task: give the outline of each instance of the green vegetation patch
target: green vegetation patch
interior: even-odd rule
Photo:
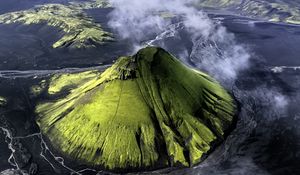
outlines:
[[[103,30],[100,24],[96,24],[82,9],[74,5],[70,5],[68,6],[60,4],[47,4],[45,5],[41,5],[29,10],[7,13],[0,16],[0,23],[8,24],[15,23],[21,23],[27,25],[44,23],[49,26],[56,27],[64,31],[64,35],[57,41],[53,44],[53,48],[65,47],[78,48],[83,48],[96,47],[97,44],[102,44],[108,41],[113,41],[112,34]]]
[[[153,169],[172,166],[192,166],[202,161],[205,156],[212,150],[215,145],[224,139],[225,132],[232,126],[236,110],[234,100],[221,85],[207,75],[184,65],[178,60],[161,48],[147,47],[131,57],[121,57],[109,68],[101,74],[97,71],[90,71],[81,73],[56,75],[51,79],[48,90],[49,100],[43,100],[36,106],[37,121],[43,134],[49,138],[55,148],[70,157],[93,166],[99,166],[109,170],[127,171],[132,168],[136,169]],[[63,90],[67,90],[65,95],[54,98],[56,94]]]
[[[84,1],[74,1],[69,3],[73,5],[71,6],[75,6],[79,8],[86,9],[103,8],[107,8],[112,7],[110,3],[109,4],[108,0],[88,0]]]
[[[5,98],[1,96],[0,97],[0,107],[6,105],[7,101],[6,98]]]
[[[201,8],[201,7],[218,8],[222,8],[230,10],[232,9],[237,10],[239,11],[241,15],[245,15],[251,17],[257,17],[266,20],[274,22],[283,22],[293,24],[300,24],[300,9],[296,7],[300,6],[299,2],[287,2],[287,3],[283,1],[277,2],[264,1],[258,0],[247,0],[243,1],[237,0],[199,0],[194,5]]]

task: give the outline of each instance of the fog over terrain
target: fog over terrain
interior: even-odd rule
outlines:
[[[189,64],[191,63],[198,68],[206,71],[230,89],[241,71],[246,70],[250,67],[250,61],[251,57],[255,57],[255,54],[243,44],[236,41],[234,34],[228,32],[226,28],[220,24],[210,19],[206,14],[190,5],[199,1],[195,0],[175,0],[171,2],[167,0],[154,0],[150,1],[144,0],[131,0],[130,3],[126,0],[108,0],[115,9],[109,14],[110,20],[108,25],[117,32],[121,38],[130,40],[133,46],[133,52],[146,45],[152,45],[153,41],[160,40],[170,37],[181,38],[177,30],[181,28],[188,33],[189,38],[192,43],[192,49],[183,48],[180,55],[182,60]],[[281,95],[276,89],[268,89],[267,92],[263,92],[259,94],[274,102],[273,105],[281,108],[287,105],[288,101],[285,96]],[[178,16],[179,20],[175,25],[169,16]],[[145,42],[152,37],[156,35],[155,39]],[[158,45],[165,46],[164,41]]]
[[[110,3],[115,7],[114,11],[110,14],[111,19],[109,25],[118,32],[118,33],[122,38],[131,40],[137,47],[136,48],[142,47],[140,44],[154,35],[159,35],[160,33],[169,34],[165,31],[172,30],[170,18],[163,16],[166,15],[176,15],[181,18],[180,23],[188,33],[193,44],[193,48],[190,52],[183,48],[182,55],[185,59],[190,58],[199,68],[203,68],[219,79],[235,79],[239,71],[240,71],[248,67],[250,55],[244,47],[236,42],[233,34],[227,32],[225,28],[222,26],[213,22],[206,14],[190,6],[193,0],[189,0],[185,1],[177,0],[171,2],[167,0],[162,1],[158,0],[149,1],[143,0],[132,0],[129,4],[127,0],[110,0]],[[206,48],[200,48],[205,44]]]
[[[222,83],[226,87],[231,91],[243,106],[240,116],[242,124],[235,134],[241,138],[235,138],[229,139],[228,144],[234,144],[231,149],[235,149],[239,144],[244,144],[244,138],[257,127],[256,121],[253,121],[252,115],[262,117],[258,120],[266,122],[274,121],[281,117],[286,117],[286,112],[290,99],[284,95],[276,88],[271,88],[266,85],[267,82],[262,82],[262,84],[253,90],[240,90],[235,87],[235,82],[242,72],[250,70],[251,66],[251,59],[256,59],[256,55],[252,50],[242,43],[237,42],[235,36],[219,23],[210,19],[206,13],[194,8],[190,4],[197,1],[189,0],[185,1],[177,0],[171,2],[166,0],[162,1],[158,0],[146,1],[148,0],[133,0],[129,2],[126,0],[109,0],[115,8],[109,15],[110,19],[109,24],[122,38],[131,41],[133,48],[133,52],[146,45],[153,45],[166,46],[164,39],[169,38],[175,38],[179,40],[183,40],[182,35],[179,34],[179,30],[185,31],[192,44],[191,49],[185,46],[181,49],[180,59],[190,66],[198,68],[207,72]],[[236,166],[227,172],[222,173],[249,174],[270,174],[254,163],[251,158],[243,158],[233,157],[229,158],[231,153],[226,153],[218,158],[214,155],[197,168],[193,173],[200,174],[217,174],[221,172],[215,169],[228,159],[237,160]],[[175,23],[167,16],[178,16],[178,21]]]
[[[111,174],[100,168],[85,166],[66,157],[55,150],[43,136],[37,124],[33,109],[38,102],[34,90],[42,92],[49,82],[53,79],[53,75],[83,72],[93,70],[104,71],[113,64],[119,56],[134,55],[139,49],[149,46],[161,47],[192,68],[205,72],[215,78],[236,100],[239,111],[236,125],[220,145],[214,150],[200,164],[188,168],[160,169],[145,174],[196,175],[215,175],[234,174],[267,175],[300,174],[300,108],[300,63],[299,58],[300,32],[300,2],[293,0],[171,0],[107,0],[111,5],[101,6],[103,0],[0,0],[0,16],[13,17],[0,24],[0,175],[13,174],[11,173],[28,175],[33,162],[35,174],[89,174],[96,175]],[[42,7],[55,6],[48,11],[66,21],[66,13],[61,9],[59,14],[56,7],[61,7],[72,10],[67,18],[89,21],[94,25],[99,25],[101,30],[108,32],[114,40],[100,44],[90,42],[78,42],[88,45],[92,44],[96,46],[78,49],[69,47],[53,48],[53,44],[66,34],[61,28],[61,24],[50,15],[45,15],[48,20],[30,24],[20,21],[12,23],[8,22],[30,12],[34,16],[39,15],[36,4]],[[56,26],[46,25],[53,20]],[[89,41],[91,33],[87,32],[87,41]],[[82,27],[82,22],[74,22]],[[35,18],[29,16],[28,22]],[[78,31],[75,26],[71,32]],[[42,9],[41,14],[48,12]],[[15,12],[22,15],[14,16]],[[187,78],[182,74],[182,79]]]

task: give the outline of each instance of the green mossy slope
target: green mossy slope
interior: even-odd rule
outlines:
[[[103,167],[109,170],[119,170],[124,171],[132,168],[139,169],[152,169],[171,166],[192,166],[200,162],[206,153],[210,151],[216,143],[223,140],[224,132],[232,125],[235,113],[235,106],[232,98],[217,82],[207,75],[198,71],[188,68],[163,49],[153,47],[149,47],[139,51],[136,55],[129,57],[122,57],[111,67],[101,74],[95,71],[56,76],[52,78],[48,90],[51,100],[40,102],[36,109],[37,121],[43,134],[47,136],[56,148],[72,158],[76,159],[91,165]],[[63,97],[57,94],[63,91],[68,91],[68,94]],[[59,100],[53,96],[60,96]]]
[[[6,105],[7,102],[5,98],[1,96],[0,97],[0,107]]]
[[[62,37],[51,46],[54,48],[60,48],[64,47],[77,48],[91,48],[104,43],[111,41],[113,41],[112,34],[103,30],[101,25],[96,23],[84,12],[83,7],[77,6],[75,4],[71,5],[53,4],[46,4],[44,5],[40,5],[28,10],[13,12],[0,15],[0,24],[6,24],[21,23],[26,25],[37,24],[44,24],[61,29],[64,33]]]
[[[194,3],[195,7],[206,8],[211,8],[222,9],[232,11],[236,11],[240,13],[240,15],[244,15],[246,16],[258,18],[263,20],[267,20],[273,22],[280,22],[294,24],[300,25],[300,10],[298,7],[300,3],[296,1],[290,1],[286,2],[284,1],[250,0],[242,0],[244,1],[236,0],[199,0]]]

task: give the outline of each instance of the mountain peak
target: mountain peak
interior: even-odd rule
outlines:
[[[113,65],[102,73],[96,72],[87,72],[57,76],[50,81],[49,89],[56,89],[51,86],[58,86],[62,92],[65,87],[69,87],[67,94],[51,101],[41,101],[36,109],[38,123],[43,134],[47,136],[55,148],[65,155],[92,166],[98,166],[109,170],[126,172],[131,170],[154,169],[172,166],[192,166],[200,162],[214,147],[218,143],[224,139],[224,134],[233,124],[235,113],[235,105],[233,99],[217,82],[207,75],[186,66],[166,51],[160,48],[152,47],[142,49],[132,56],[119,58]]]

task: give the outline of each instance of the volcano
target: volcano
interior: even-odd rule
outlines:
[[[154,169],[169,167],[183,167],[192,166],[201,162],[215,146],[223,140],[227,132],[234,124],[236,113],[236,106],[232,97],[221,85],[208,75],[185,65],[162,48],[152,47],[145,47],[132,56],[121,57],[110,67],[103,72],[96,70],[77,73],[63,73],[52,77],[47,88],[47,99],[40,100],[35,111],[37,115],[36,119],[41,131],[50,141],[53,147],[66,156],[94,167],[102,167],[108,170],[116,170],[120,171]]]

